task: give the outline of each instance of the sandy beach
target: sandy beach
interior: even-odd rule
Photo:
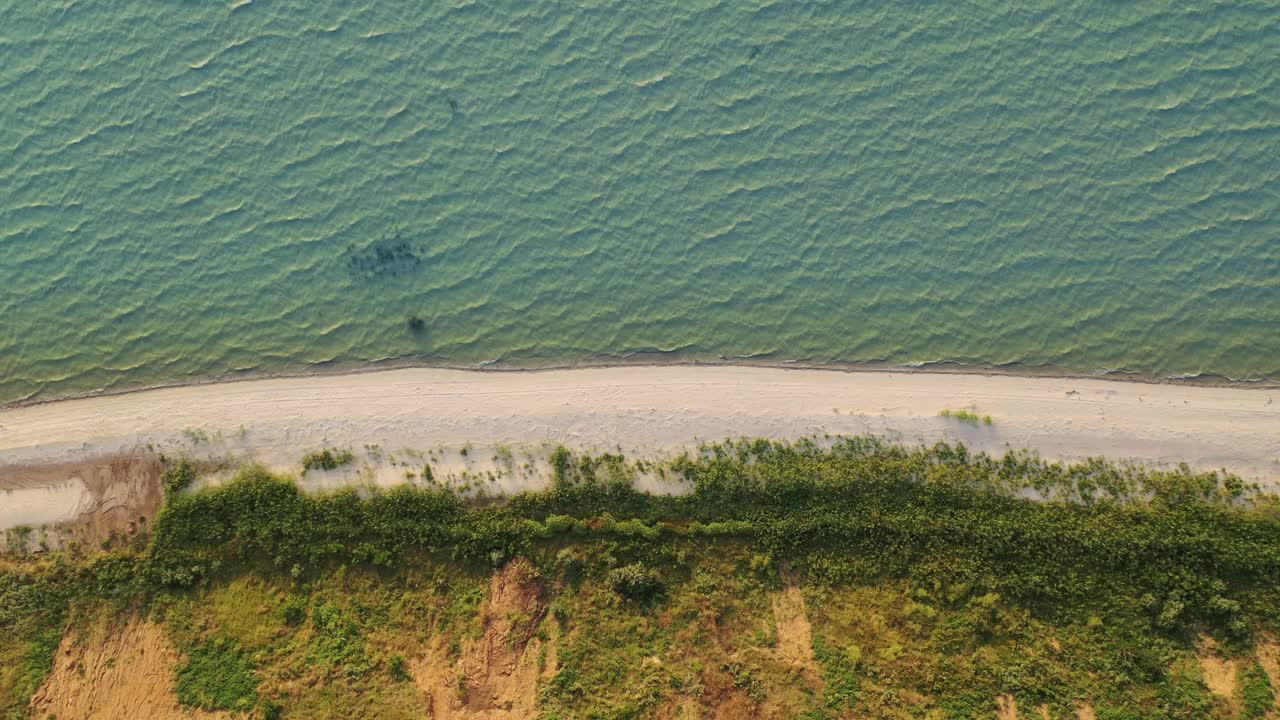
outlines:
[[[631,457],[663,458],[700,443],[739,437],[790,438],[873,433],[902,443],[962,442],[975,450],[999,454],[1011,448],[1029,448],[1050,459],[1075,460],[1098,455],[1160,467],[1185,462],[1198,469],[1226,469],[1265,486],[1280,484],[1280,394],[1275,388],[1207,387],[1085,379],[904,372],[856,372],[728,366],[634,366],[540,371],[473,371],[423,368],[202,384],[75,399],[0,410],[0,528],[69,525],[87,543],[114,532],[128,532],[159,508],[160,455],[225,461],[228,475],[246,461],[300,474],[302,455],[326,447],[353,449],[358,461],[335,472],[308,472],[301,482],[310,490],[330,489],[351,483],[389,485],[406,482],[406,473],[430,461],[437,476],[450,481],[494,473],[486,488],[504,492],[546,486],[548,451],[559,443],[576,450],[622,452]],[[945,410],[967,409],[992,418],[990,425],[939,416]]]
[[[789,438],[815,434],[877,433],[902,442],[962,441],[977,450],[999,453],[1009,448],[1031,448],[1050,458],[1070,460],[1099,455],[1161,466],[1184,461],[1198,468],[1224,468],[1258,481],[1280,480],[1280,406],[1274,389],[1221,388],[1097,380],[961,374],[789,370],[753,367],[653,366],[518,372],[480,372],[420,368],[351,374],[204,384],[54,402],[0,411],[0,484],[13,488],[18,480],[14,467],[72,463],[142,447],[235,450],[274,466],[295,464],[302,453],[324,446],[402,448],[565,445],[579,450],[621,450],[634,455],[661,455],[700,442],[743,436]],[[992,425],[972,425],[939,416],[940,410],[964,408],[992,416]]]

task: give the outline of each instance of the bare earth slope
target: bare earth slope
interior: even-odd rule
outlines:
[[[88,720],[226,720],[237,716],[219,712],[207,712],[180,706],[175,689],[174,671],[180,659],[161,626],[150,622],[134,619],[124,626],[97,633],[95,637],[81,638],[73,630],[65,636],[55,656],[53,670],[30,702],[34,717],[81,718]]]

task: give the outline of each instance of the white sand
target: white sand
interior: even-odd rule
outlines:
[[[553,442],[584,450],[622,450],[636,456],[664,455],[697,442],[744,436],[791,438],[806,435],[876,433],[905,442],[962,441],[974,449],[998,453],[1008,448],[1031,448],[1050,458],[1071,460],[1098,455],[1162,466],[1184,461],[1198,468],[1223,468],[1269,484],[1280,480],[1280,403],[1271,402],[1278,390],[965,374],[789,370],[754,367],[658,366],[511,372],[416,369],[208,384],[72,400],[0,410],[0,487],[6,487],[6,466],[78,461],[152,443],[158,449],[246,453],[272,466],[296,466],[302,453],[325,446],[360,448],[372,443],[387,451],[463,446],[532,448]],[[974,427],[938,416],[940,409],[968,407],[993,416],[994,425]]]

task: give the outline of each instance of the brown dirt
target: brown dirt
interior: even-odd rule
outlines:
[[[95,547],[109,537],[128,537],[145,529],[145,524],[153,519],[164,499],[160,478],[164,469],[157,455],[144,449],[134,449],[84,461],[53,464],[0,466],[0,489],[13,489],[49,486],[76,479],[82,480],[92,496],[92,504],[76,518],[55,526],[51,534],[61,546],[70,541],[78,542],[87,547]]]
[[[1016,701],[1012,695],[1001,695],[996,698],[997,708],[997,720],[1018,720],[1019,716]]]
[[[1076,716],[1077,720],[1097,720],[1095,711],[1091,704],[1085,703],[1077,707]]]
[[[754,702],[746,692],[736,687],[730,674],[719,667],[708,667],[703,671],[702,680],[704,691],[699,699],[703,712],[702,717],[718,720],[752,720],[767,717],[762,708]]]
[[[1213,694],[1223,698],[1231,698],[1235,695],[1238,664],[1238,660],[1225,658],[1217,654],[1217,644],[1213,639],[1206,635],[1200,638],[1197,655],[1202,671],[1205,683]]]
[[[702,716],[697,699],[687,696],[679,696],[668,701],[658,707],[654,714],[654,720],[699,720]]]
[[[447,638],[437,637],[427,656],[413,664],[418,687],[428,696],[429,717],[435,720],[521,720],[537,716],[537,657],[542,644],[533,637],[546,611],[541,578],[528,560],[516,559],[491,578],[489,597],[482,610],[483,634],[478,640],[464,641],[462,654],[456,664],[441,660],[446,657]]]
[[[1256,656],[1259,663],[1267,674],[1273,686],[1280,686],[1280,644],[1273,638],[1267,637],[1256,646]]]
[[[175,689],[175,670],[179,657],[160,625],[134,618],[122,627],[101,630],[81,643],[71,631],[63,638],[55,657],[53,670],[31,700],[32,717],[56,717],[62,719],[105,720],[222,720],[240,716],[196,710],[179,706]]]
[[[800,670],[806,681],[811,685],[815,684],[820,677],[813,654],[811,625],[808,619],[803,595],[798,587],[790,587],[773,597],[772,610],[776,626],[777,638],[776,652],[781,660]]]
[[[726,637],[720,637],[721,650],[727,651],[723,658],[732,662],[740,662],[748,666],[759,663],[778,670],[789,668],[794,672],[792,684],[797,692],[800,685],[806,685],[811,691],[820,692],[822,681],[812,650],[812,633],[803,595],[798,587],[790,586],[771,597],[770,607],[777,640],[776,645],[769,649],[730,650],[732,642]],[[735,686],[733,677],[717,662],[708,661],[701,675],[702,692],[699,697],[679,696],[670,699],[656,710],[655,717],[661,720],[675,720],[681,718],[710,718],[716,720],[781,720],[794,716],[794,709],[784,696],[771,692],[764,702],[756,703],[744,689]]]

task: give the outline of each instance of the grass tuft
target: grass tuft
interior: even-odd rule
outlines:
[[[973,410],[967,409],[954,410],[952,409],[944,409],[937,414],[941,417],[948,418],[957,420],[963,423],[975,426],[982,425],[990,426],[994,424],[994,420],[992,416],[988,414],[979,414]]]
[[[350,450],[342,449],[325,449],[320,451],[306,454],[302,459],[303,471],[318,470],[331,470],[354,462],[354,455]]]

